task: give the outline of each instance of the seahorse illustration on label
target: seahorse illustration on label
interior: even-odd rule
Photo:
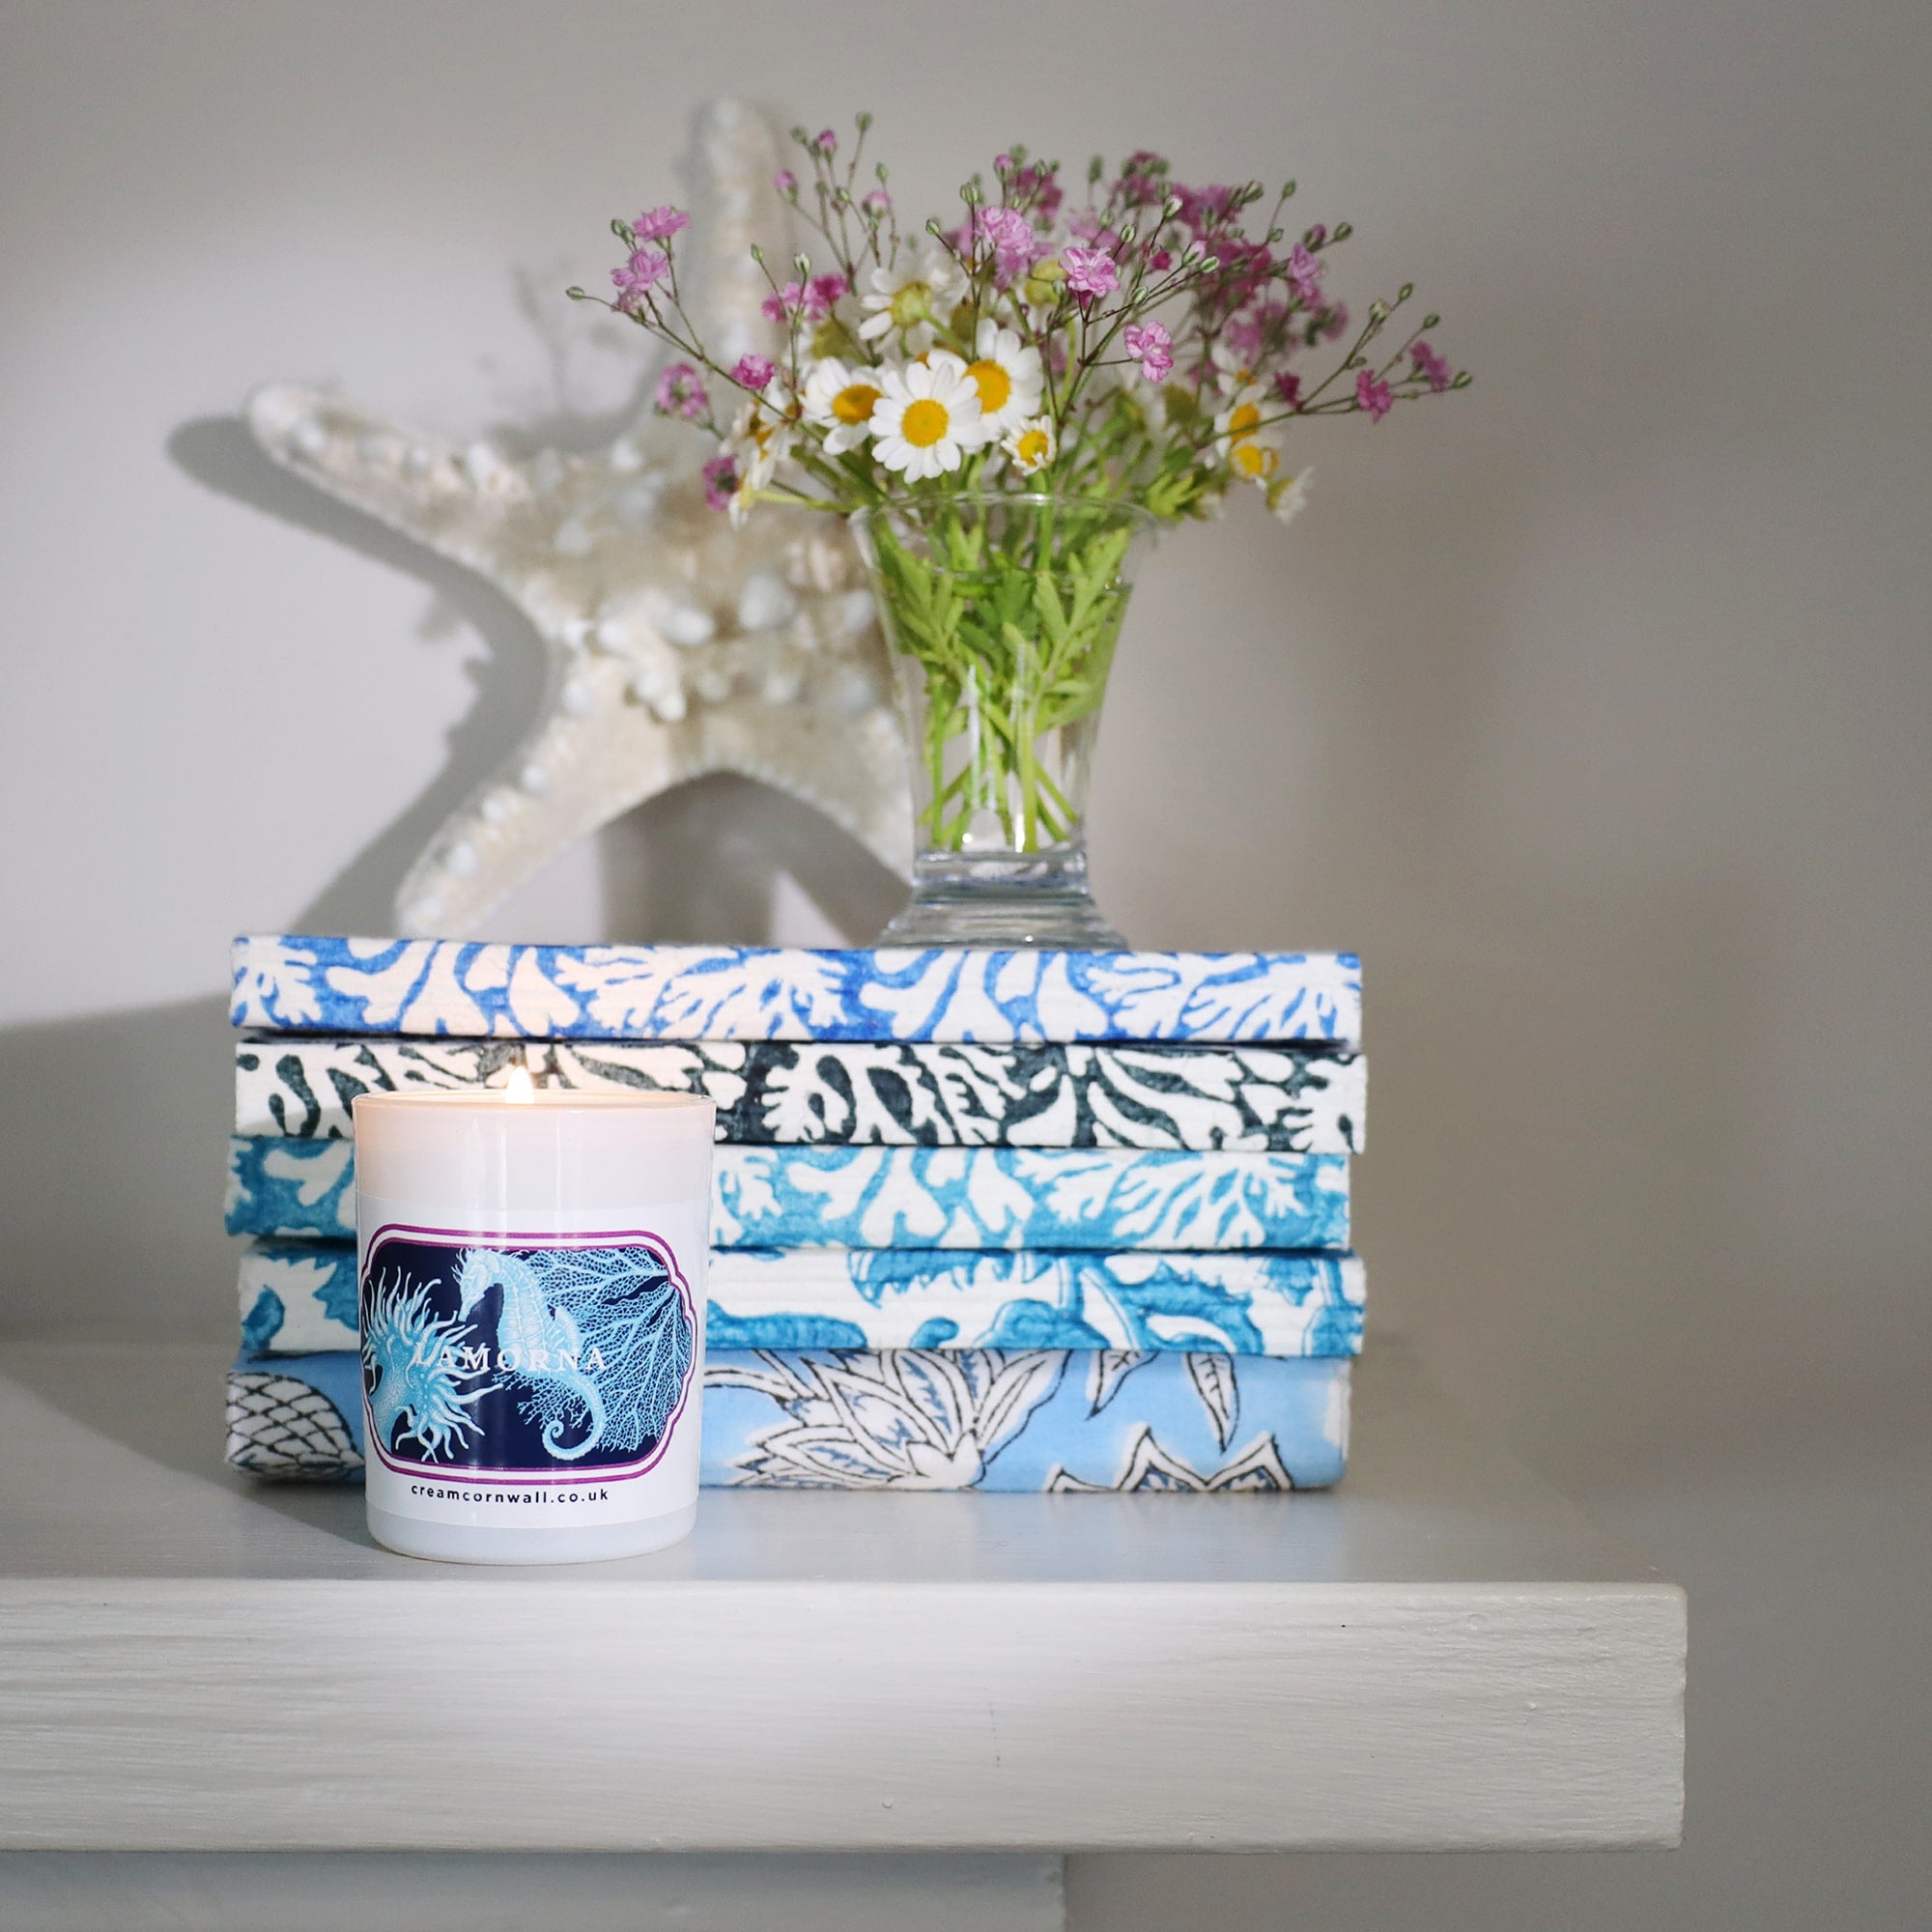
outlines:
[[[646,1244],[582,1247],[463,1248],[456,1265],[457,1321],[469,1321],[494,1287],[501,1292],[490,1366],[505,1385],[519,1391],[522,1416],[539,1431],[545,1453],[557,1462],[576,1462],[595,1452],[599,1462],[635,1454],[665,1435],[685,1398],[696,1354],[696,1313],[667,1257]]]
[[[467,1317],[492,1287],[501,1290],[501,1309],[497,1323],[497,1362],[508,1378],[530,1386],[543,1418],[542,1439],[549,1454],[560,1461],[578,1461],[600,1443],[607,1426],[606,1406],[595,1378],[581,1366],[585,1352],[581,1327],[568,1310],[553,1306],[545,1285],[532,1262],[499,1250],[473,1248],[464,1250],[459,1266],[459,1318]],[[568,1442],[574,1427],[582,1433]]]

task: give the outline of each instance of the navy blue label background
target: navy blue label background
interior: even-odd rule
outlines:
[[[411,1433],[408,1416],[397,1419],[383,1446],[397,1460],[453,1471],[527,1471],[584,1476],[651,1458],[668,1432],[668,1426],[631,1439],[604,1442],[575,1460],[554,1456],[545,1442],[542,1418],[532,1413],[531,1384],[496,1369],[503,1291],[494,1286],[461,1318],[458,1271],[466,1245],[384,1236],[373,1251],[360,1279],[363,1391],[373,1397],[382,1378],[368,1350],[372,1296],[380,1283],[387,1293],[423,1290],[429,1314],[468,1332],[458,1350],[487,1347],[492,1364],[487,1374],[462,1377],[457,1385],[467,1394],[495,1381],[498,1386],[463,1405],[477,1426],[459,1440],[430,1447]],[[621,1251],[632,1274],[628,1294],[622,1285],[600,1299],[601,1309],[621,1315],[626,1300],[649,1294],[660,1299],[669,1271],[652,1248],[613,1244],[607,1252]],[[682,1296],[672,1302],[684,1333],[683,1370],[678,1395],[688,1391],[692,1351],[689,1321],[682,1313]],[[560,1251],[530,1247],[491,1250],[529,1263]],[[621,1381],[629,1365],[607,1350],[607,1369],[594,1379]],[[573,1429],[560,1439],[571,1448],[582,1435]],[[682,1402],[671,1405],[671,1421]]]

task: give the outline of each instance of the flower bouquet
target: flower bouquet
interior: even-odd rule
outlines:
[[[717,360],[690,323],[680,290],[677,240],[689,216],[668,205],[611,225],[628,253],[606,302],[669,346],[655,406],[717,440],[704,472],[708,501],[736,522],[770,500],[850,516],[900,678],[918,810],[914,899],[884,936],[888,942],[1112,947],[1125,943],[1099,917],[1087,887],[1084,821],[1094,739],[1137,553],[1159,526],[1210,514],[1237,484],[1254,488],[1284,522],[1305,503],[1309,471],[1288,466],[1288,435],[1306,417],[1358,413],[1378,422],[1397,403],[1467,384],[1428,338],[1440,319],[1396,327],[1413,288],[1370,303],[1358,325],[1325,287],[1331,256],[1350,225],[1283,226],[1294,186],[1184,186],[1160,156],[1139,151],[1112,174],[1096,157],[1072,208],[1058,166],[1014,147],[963,185],[961,218],[903,234],[883,164],[865,172],[866,116],[846,153],[834,131],[793,130],[802,161],[777,174],[778,192],[819,240],[781,275],[754,249],[770,286],[764,313],[783,332],[781,354]]]

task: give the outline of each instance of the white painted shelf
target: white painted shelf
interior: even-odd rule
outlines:
[[[1684,1597],[1492,1447],[1384,1342],[1360,1370],[1352,1472],[1338,1492],[1283,1498],[705,1492],[696,1537],[651,1558],[534,1573],[412,1563],[368,1543],[358,1491],[259,1487],[219,1466],[219,1355],[41,1344],[0,1356],[0,1848],[784,1851],[1597,1847],[1674,1843],[1681,1828]]]

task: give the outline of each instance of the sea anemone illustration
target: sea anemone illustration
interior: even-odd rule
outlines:
[[[457,1449],[479,1428],[469,1407],[496,1385],[478,1379],[487,1373],[488,1351],[474,1350],[481,1367],[463,1367],[464,1351],[472,1331],[468,1324],[432,1314],[426,1288],[405,1289],[400,1275],[378,1279],[365,1321],[362,1350],[372,1428],[378,1440],[393,1450],[400,1435],[414,1438],[426,1460],[438,1460]]]

